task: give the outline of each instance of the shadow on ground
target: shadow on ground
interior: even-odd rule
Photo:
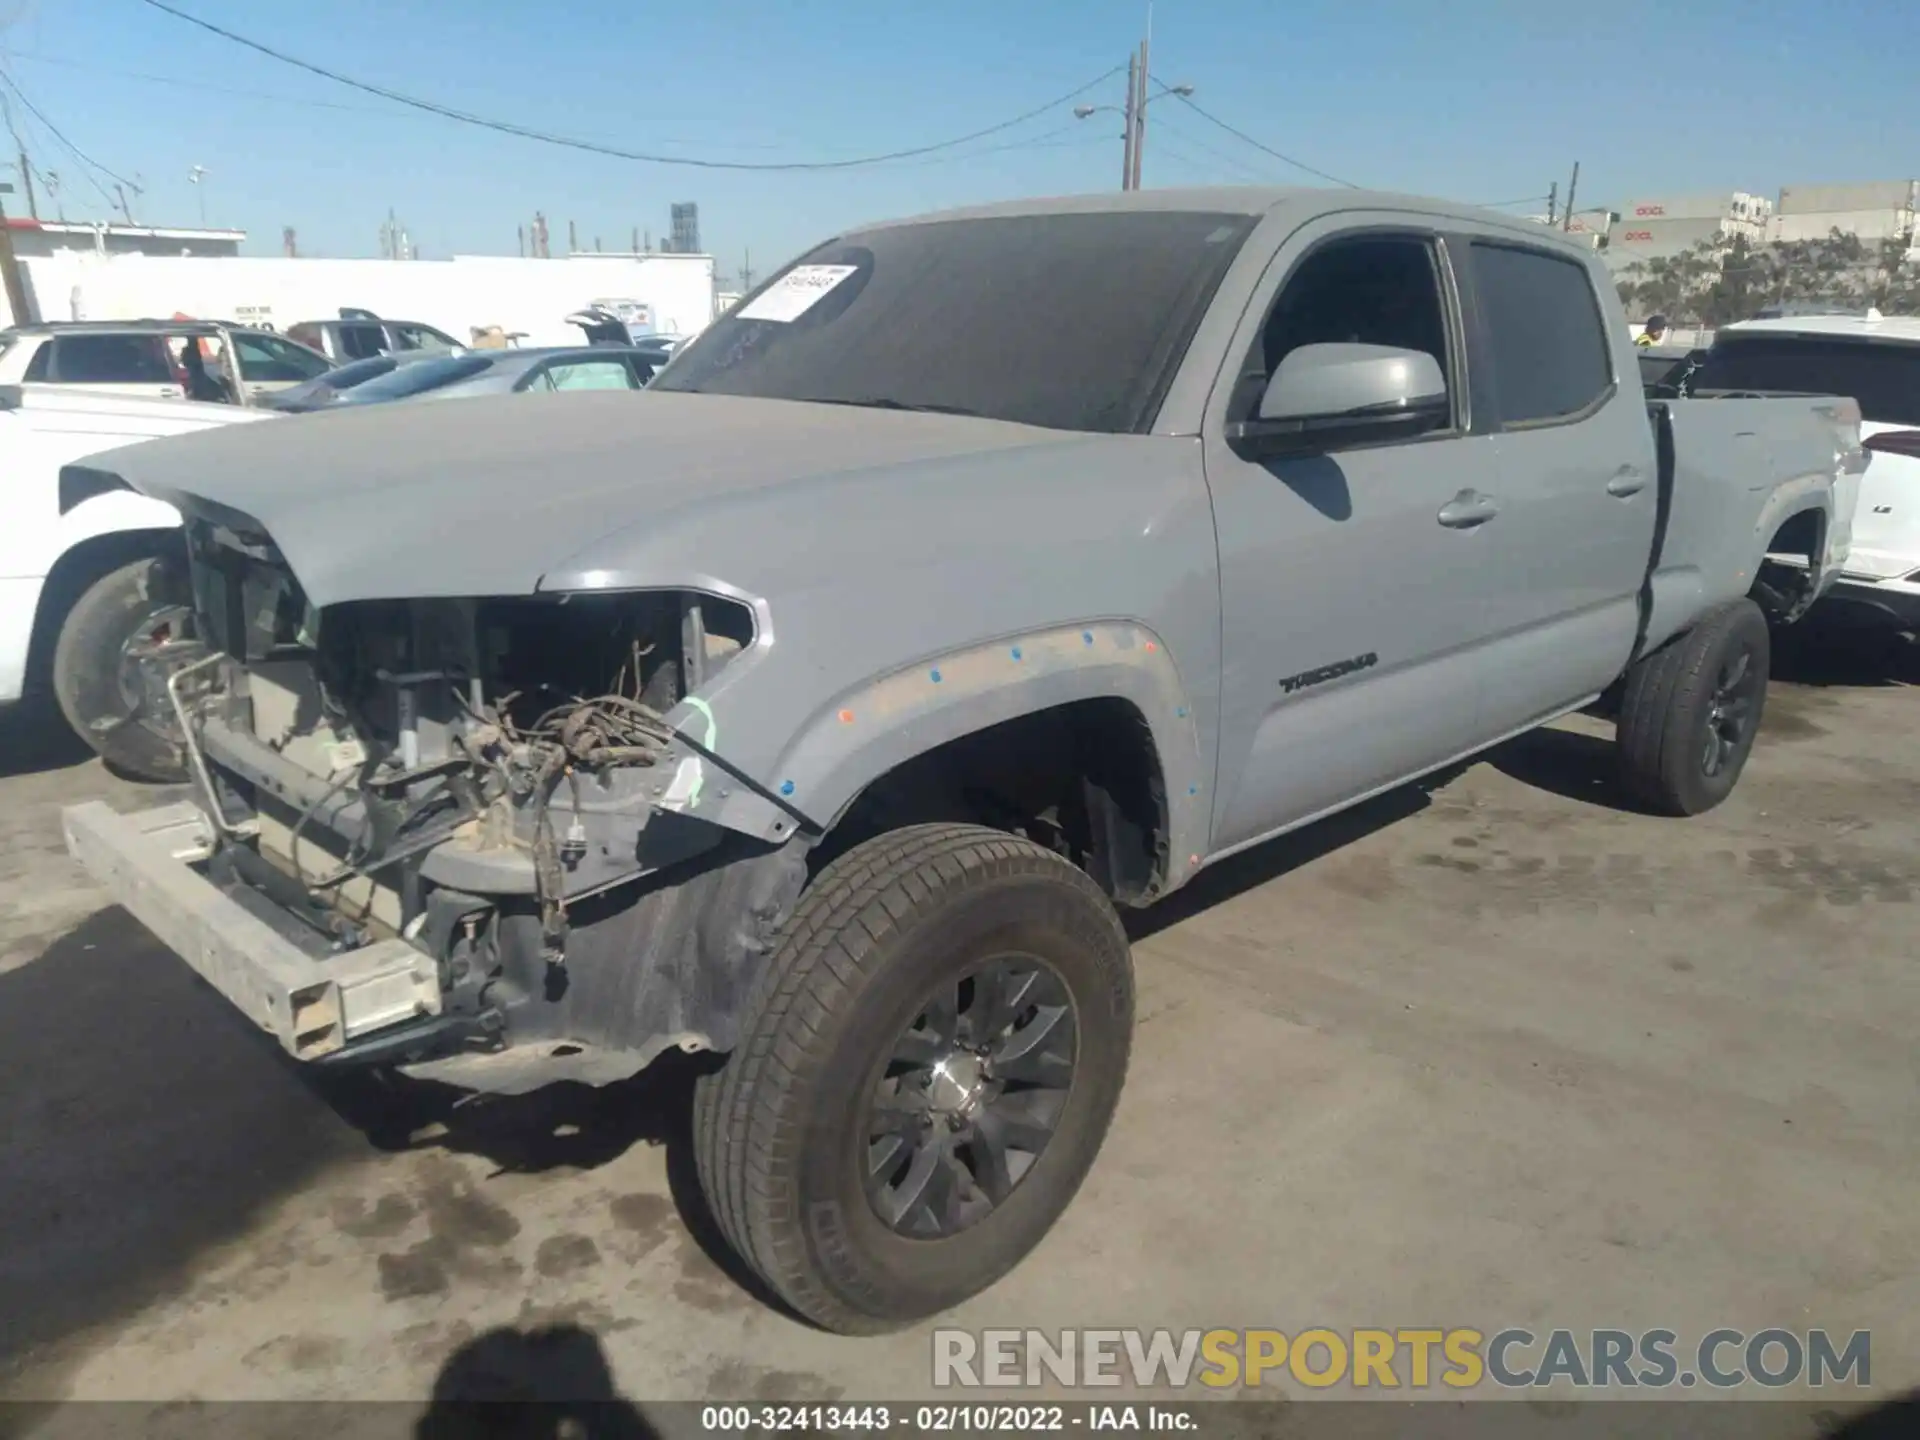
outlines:
[[[174,1284],[203,1249],[245,1235],[265,1207],[300,1188],[327,1165],[367,1153],[363,1139],[313,1099],[273,1049],[126,913],[110,908],[86,920],[32,963],[0,976],[0,1109],[7,1138],[0,1170],[0,1379],[45,1343],[137,1308]]]
[[[619,1395],[604,1349],[593,1333],[572,1324],[528,1330],[507,1327],[481,1334],[455,1351],[436,1379],[427,1409],[414,1430],[415,1440],[582,1440],[649,1440],[657,1433],[637,1407]]]
[[[1818,609],[1805,620],[1773,635],[1772,679],[1790,684],[1823,687],[1869,688],[1920,685],[1920,638],[1884,626],[1854,624],[1821,615]]]
[[[0,709],[0,779],[72,767],[93,759],[93,751],[68,727],[51,702],[35,696]]]

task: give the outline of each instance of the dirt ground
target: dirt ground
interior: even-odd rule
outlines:
[[[1604,727],[1579,718],[1218,867],[1138,925],[1140,1017],[1132,1075],[1112,1137],[1080,1200],[1026,1265],[945,1322],[966,1327],[1500,1326],[1871,1330],[1874,1396],[1920,1384],[1920,967],[1920,653],[1813,634],[1783,660],[1752,767],[1727,806],[1689,823],[1645,818],[1616,807]],[[468,1105],[428,1086],[315,1085],[92,887],[61,848],[58,806],[97,795],[125,808],[155,801],[17,712],[0,723],[0,1388],[11,1399],[422,1398],[450,1373],[512,1358],[530,1330],[559,1325],[613,1393],[636,1398],[827,1399],[931,1394],[929,1327],[873,1341],[823,1336],[779,1313],[729,1268],[695,1192],[683,1123],[688,1071],[670,1065],[623,1086]]]

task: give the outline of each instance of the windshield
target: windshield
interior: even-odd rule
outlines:
[[[359,384],[340,397],[339,404],[374,403],[416,395],[477,375],[491,367],[494,359],[484,356],[465,355],[427,359],[399,366],[392,371]]]
[[[1120,433],[1145,429],[1197,322],[1257,217],[1178,210],[993,217],[908,224],[846,236],[815,249],[683,348],[652,383],[654,389],[963,413],[1067,430]]]
[[[1746,338],[1729,335],[1717,341],[1693,382],[1694,392],[1734,390],[1780,391],[1846,396],[1856,399],[1865,421],[1920,426],[1920,345],[1826,337],[1781,335]]]

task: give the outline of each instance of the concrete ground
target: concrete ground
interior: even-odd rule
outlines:
[[[958,1326],[1668,1328],[1692,1339],[1715,1327],[1872,1330],[1875,1394],[1920,1383],[1920,970],[1914,962],[1920,859],[1920,655],[1894,645],[1838,651],[1824,637],[1786,660],[1748,776],[1727,806],[1691,823],[1640,818],[1614,806],[1601,727],[1580,719],[1509,745],[1477,765],[1221,865],[1139,927],[1140,1019],[1132,1077],[1104,1156],[1062,1225],[1016,1274],[951,1317]],[[427,1088],[318,1090],[81,876],[60,845],[57,807],[93,795],[127,807],[153,800],[14,715],[0,738],[0,1394],[17,1399],[422,1398],[445,1373],[512,1350],[497,1327],[579,1326],[626,1397],[822,1399],[930,1394],[928,1330],[858,1342],[812,1332],[773,1309],[725,1268],[689,1179],[684,1071],[669,1069],[620,1087],[465,1106]]]

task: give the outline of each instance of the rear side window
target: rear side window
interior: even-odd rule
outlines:
[[[387,342],[381,326],[374,324],[345,324],[339,328],[340,352],[347,359],[371,358],[388,350]]]
[[[1471,245],[1471,261],[1479,310],[1486,327],[1493,359],[1492,394],[1494,412],[1504,426],[1550,422],[1578,414],[1600,399],[1613,383],[1604,322],[1584,264],[1527,248],[1476,242]]]
[[[163,336],[130,334],[60,335],[54,339],[54,373],[60,382],[76,384],[173,384],[176,379]]]
[[[1725,336],[1715,344],[1693,382],[1693,392],[1730,390],[1776,391],[1853,397],[1859,403],[1863,420],[1920,427],[1920,346],[1805,336]]]
[[[46,381],[50,373],[50,362],[53,349],[51,342],[39,345],[28,362],[22,377],[25,382]]]

